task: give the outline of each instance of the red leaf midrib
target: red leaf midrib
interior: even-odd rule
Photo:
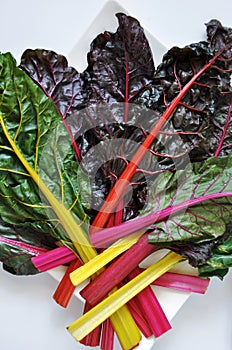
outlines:
[[[110,191],[107,197],[100,210],[93,221],[91,229],[91,233],[97,232],[97,231],[105,226],[111,214],[115,208],[122,197],[127,187],[129,182],[132,178],[140,162],[143,158],[149,148],[159,133],[161,129],[171,116],[174,111],[185,95],[189,90],[196,82],[199,77],[209,68],[211,67],[221,54],[221,52],[219,52],[194,75],[190,80],[182,89],[167,108],[163,114],[159,119],[150,132],[131,160],[128,164],[123,172],[116,182],[114,186]]]

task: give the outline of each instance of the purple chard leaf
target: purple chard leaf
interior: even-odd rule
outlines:
[[[78,73],[75,68],[68,66],[67,59],[63,56],[49,50],[41,49],[31,50],[33,49],[27,49],[23,54],[21,58],[20,68],[24,70],[43,90],[46,94],[48,96],[52,99],[63,118],[67,118],[71,114],[76,112],[76,111],[85,107],[88,97],[89,92],[87,88],[88,79],[88,75],[86,72],[82,73]]]
[[[87,70],[91,77],[91,85],[95,99],[103,103],[110,104],[121,102],[125,102],[124,118],[124,122],[129,122],[128,107],[128,103],[134,101],[136,97],[144,87],[150,83],[154,73],[154,62],[149,44],[145,36],[144,31],[137,20],[118,12],[117,17],[119,22],[119,26],[116,33],[105,32],[101,34],[92,42],[90,51],[88,55],[88,66]]]
[[[89,151],[102,142],[103,146],[96,156],[88,157],[87,161],[82,164],[85,170],[93,177],[92,186],[92,196],[94,200],[94,209],[100,208],[103,200],[116,181],[122,170],[126,165],[127,160],[134,153],[135,149],[144,139],[144,128],[149,130],[152,122],[153,114],[147,117],[141,111],[143,107],[134,103],[137,97],[144,88],[151,83],[155,69],[151,50],[143,29],[137,20],[120,12],[117,16],[119,24],[117,31],[113,33],[106,31],[95,38],[91,44],[88,56],[88,66],[86,71],[89,75],[91,93],[86,111],[79,111],[79,116],[71,127],[75,136],[76,142],[81,153],[82,160]],[[141,174],[133,180],[137,185],[133,185],[133,201],[126,206],[124,214],[124,220],[133,217],[144,204],[138,193],[147,191],[141,183]],[[114,143],[112,153],[107,145],[107,141]],[[84,119],[84,127],[78,121]],[[94,210],[89,214],[94,217]],[[95,177],[94,169],[97,169]]]

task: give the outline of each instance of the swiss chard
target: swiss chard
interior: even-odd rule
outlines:
[[[79,167],[75,159],[67,132],[54,105],[39,87],[21,70],[17,66],[11,55],[7,53],[0,56],[1,75],[0,80],[0,105],[1,109],[0,118],[1,127],[0,132],[0,193],[1,219],[6,223],[21,226],[26,230],[30,229],[49,234],[66,245],[73,247],[72,240],[76,246],[80,237],[88,245],[88,240],[81,226],[88,222],[88,218],[84,210],[80,198],[78,177]],[[76,236],[78,231],[80,235]]]
[[[61,304],[66,306],[74,290],[70,280],[76,283],[87,276],[86,268],[93,282],[83,292],[118,273],[115,284],[107,283],[105,294],[109,296],[92,309],[87,302],[84,317],[69,326],[69,330],[75,338],[86,344],[99,344],[100,332],[87,334],[104,321],[103,348],[112,348],[112,338],[115,331],[123,348],[131,348],[139,342],[141,335],[125,304],[129,301],[129,309],[146,334],[151,334],[148,324],[131,299],[175,264],[188,257],[190,264],[198,267],[200,276],[218,275],[221,279],[232,265],[231,253],[232,171],[231,167],[232,103],[231,75],[232,69],[232,30],[223,26],[216,19],[207,23],[207,40],[181,48],[173,47],[164,55],[162,63],[155,69],[150,48],[142,27],[136,19],[121,13],[117,15],[119,26],[115,33],[105,32],[97,36],[90,46],[87,69],[81,73],[69,66],[65,57],[48,50],[25,50],[19,68],[10,53],[0,55],[0,256],[6,270],[16,274],[34,273],[71,261],[79,254],[78,270],[73,271],[75,260],[69,267],[54,297]],[[141,260],[153,251],[164,247],[173,251],[122,287],[121,280],[126,278]],[[152,324],[162,310],[154,308],[153,314],[145,307]],[[30,263],[33,255],[36,262],[38,270]],[[141,293],[141,306],[145,300],[147,293]],[[102,252],[95,250],[105,246],[111,246]],[[110,263],[101,275],[102,266]],[[128,266],[124,271],[120,271],[125,262]],[[110,334],[110,343],[107,343],[106,334]]]
[[[154,235],[150,234],[150,239],[157,244],[166,242],[168,244],[180,241],[200,242],[216,238],[225,232],[226,226],[230,219],[232,189],[231,166],[231,155],[219,158],[212,157],[202,162],[191,164],[183,170],[179,170],[175,172],[167,171],[159,175],[154,181],[153,185],[150,189],[150,198],[146,210],[143,212],[144,216],[128,221],[117,227],[107,228],[93,235],[92,239],[93,245],[105,244],[136,231],[145,228],[151,228],[152,224],[154,229],[158,229]],[[145,215],[147,209],[149,214]]]
[[[181,49],[175,47],[168,51],[159,67],[155,69],[149,44],[138,21],[123,14],[117,14],[119,25],[117,32],[100,34],[92,43],[88,57],[88,68],[82,73],[78,73],[74,68],[70,67],[64,57],[48,50],[26,50],[22,57],[20,66],[34,81],[39,87],[34,86],[22,71],[11,62],[7,67],[4,62],[11,60],[2,54],[2,85],[4,85],[8,75],[12,73],[14,78],[2,87],[2,95],[1,106],[3,114],[1,120],[3,131],[1,153],[1,185],[2,219],[10,224],[18,224],[44,232],[49,232],[59,240],[71,246],[61,225],[53,225],[56,220],[49,203],[41,203],[41,192],[22,163],[15,160],[18,156],[9,144],[9,136],[27,159],[52,191],[68,208],[70,204],[75,218],[87,218],[85,210],[90,206],[84,193],[81,204],[76,198],[80,186],[88,191],[88,181],[84,180],[85,175],[77,165],[70,148],[65,145],[61,147],[61,141],[65,136],[65,130],[58,135],[54,133],[51,144],[60,144],[56,149],[46,145],[47,135],[59,125],[58,116],[62,119],[68,129],[76,138],[75,128],[80,128],[84,122],[84,134],[78,133],[75,145],[80,153],[78,159],[82,159],[91,147],[106,139],[123,139],[124,148],[128,148],[127,140],[134,140],[137,150],[129,162],[119,151],[118,158],[101,165],[96,177],[97,182],[92,189],[93,197],[107,198],[96,216],[96,211],[89,212],[93,220],[92,226],[104,226],[110,215],[111,209],[116,206],[129,181],[132,181],[134,188],[130,202],[120,209],[123,221],[138,216],[146,203],[149,189],[149,203],[156,200],[151,185],[162,179],[163,183],[171,182],[182,171],[176,168],[175,158],[183,159],[182,154],[187,154],[192,162],[230,154],[231,136],[231,89],[230,84],[231,60],[231,29],[223,27],[218,21],[212,20],[207,25],[208,40],[187,46]],[[210,233],[213,224],[205,229],[205,218],[196,212],[200,206],[197,196],[181,203],[171,201],[162,207],[153,207],[152,211],[161,213],[160,223],[154,222],[159,242],[170,243],[184,240],[197,242],[218,238],[225,230],[226,221],[219,218],[228,211],[228,199],[225,207],[217,197],[217,207],[211,198],[219,196],[215,193],[207,200],[208,216],[214,216],[219,219],[220,227],[217,233]],[[185,209],[185,214],[180,225],[176,217],[167,223],[166,216],[181,209]],[[49,110],[48,114],[43,113],[43,123],[38,126],[31,116],[40,113],[39,109]],[[97,113],[99,104],[103,105],[113,117],[109,124],[104,115]],[[167,187],[165,197],[176,195],[180,191],[179,180],[175,190]],[[27,110],[24,106],[25,87],[29,88],[30,105]],[[12,117],[18,103],[21,107],[21,114],[11,122]],[[12,94],[17,84],[21,87],[20,79],[25,81],[24,88]],[[185,148],[184,153],[179,152],[178,143],[180,139]],[[67,117],[76,113],[78,121],[72,118],[70,125]],[[148,149],[149,155],[144,163],[140,163]],[[36,132],[37,128],[41,129],[41,137],[37,138]],[[167,231],[172,233],[162,238],[162,232]],[[94,117],[96,119],[92,128],[86,129],[86,125],[91,126]],[[46,152],[50,157],[41,157],[42,151]],[[194,229],[202,231],[202,239]],[[111,208],[104,213],[105,208],[109,204]],[[207,216],[207,223],[214,222]],[[40,96],[42,103],[34,98]],[[58,183],[53,181],[54,177],[58,177]],[[145,172],[151,173],[144,179]],[[4,112],[9,120],[4,120]],[[90,158],[89,169],[93,165]],[[85,171],[86,163],[81,163]],[[187,164],[180,162],[182,168]],[[22,137],[27,134],[27,141]],[[220,196],[225,196],[220,189]],[[143,222],[145,217],[137,220]],[[206,197],[199,199],[205,202]],[[86,118],[83,123],[81,116]],[[55,162],[50,167],[50,161]],[[51,220],[45,220],[49,216]]]
[[[141,92],[152,80],[155,69],[151,50],[143,29],[137,20],[121,13],[117,15],[119,26],[116,33],[105,32],[97,36],[92,42],[88,56],[88,66],[86,70],[89,74],[91,94],[85,112],[78,112],[83,117],[77,120],[84,119],[84,123],[78,123],[71,128],[78,131],[79,138],[76,134],[76,142],[83,158],[89,150],[94,149],[94,146],[104,144],[97,153],[98,157],[94,155],[82,164],[92,182],[92,210],[90,214],[93,219],[109,190],[114,184],[126,162],[126,157],[131,157],[136,147],[144,137],[143,130],[145,121],[140,108],[134,103]],[[128,203],[123,214],[124,218],[133,217],[144,204],[140,194],[145,190],[139,175],[133,186],[133,202]],[[96,180],[91,178],[96,168]],[[111,145],[110,152],[106,142],[107,139]],[[111,141],[113,140],[117,141],[114,147]],[[113,152],[116,146],[118,151]],[[120,144],[119,150],[117,139]]]
[[[191,45],[183,49],[174,48],[169,51],[164,57],[163,63],[159,66],[154,76],[154,80],[153,89],[155,89],[155,102],[149,101],[149,105],[154,111],[156,118],[154,125],[146,136],[140,147],[138,148],[133,157],[120,175],[115,185],[110,191],[92,225],[95,229],[94,230],[104,227],[111,213],[125,192],[128,185],[145,155],[152,145],[160,132],[166,132],[163,128],[168,120],[172,120],[175,127],[175,119],[180,127],[180,116],[183,115],[183,125],[188,127],[179,131],[184,132],[186,137],[191,136],[194,131],[194,136],[200,139],[204,153],[210,154],[212,146],[208,144],[207,147],[202,142],[205,138],[204,133],[204,128],[208,131],[209,127],[209,123],[213,116],[212,111],[218,113],[218,109],[223,105],[223,111],[227,116],[228,107],[231,103],[230,79],[231,67],[231,29],[225,28],[217,21],[212,21],[207,24],[208,42],[203,42]],[[220,137],[224,131],[217,127]],[[215,140],[214,134],[211,140]],[[225,99],[222,104],[221,99]],[[194,139],[192,143],[197,143]],[[160,152],[155,150],[155,154]],[[225,104],[227,108],[225,113]],[[191,146],[191,149],[196,147]]]
[[[1,72],[0,85],[0,124],[1,170],[0,175],[1,193],[0,191],[1,216],[2,220],[8,223],[24,224],[24,229],[35,228],[39,231],[44,230],[58,239],[62,244],[70,246],[80,257],[84,264],[98,255],[91,245],[86,232],[88,225],[88,217],[83,208],[79,188],[82,176],[79,166],[75,159],[69,132],[65,127],[55,106],[51,100],[24,72],[17,67],[15,61],[10,54],[2,54],[0,58],[0,68]],[[128,310],[123,306],[111,319],[115,329],[119,328],[113,318],[119,317],[129,320],[133,336],[128,340],[128,325],[122,325],[118,332],[121,343],[130,343],[132,348],[140,339],[140,333]]]

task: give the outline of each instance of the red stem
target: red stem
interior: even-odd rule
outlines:
[[[54,294],[53,295],[54,300],[61,306],[65,308],[67,307],[70,300],[75,290],[75,286],[72,283],[69,276],[71,272],[72,272],[78,268],[83,265],[79,259],[76,259],[71,262],[61,280]]]
[[[130,181],[135,173],[138,166],[140,162],[143,158],[163,126],[166,122],[171,116],[173,112],[181,101],[181,100],[200,76],[213,64],[221,53],[219,53],[213,57],[211,61],[210,61],[192,77],[188,83],[181,89],[179,93],[165,111],[158,121],[153,127],[150,133],[146,138],[124,170],[114,186],[110,191],[100,210],[96,216],[94,220],[91,229],[92,234],[105,226],[110,215],[113,212],[119,201],[122,197]]]
[[[101,333],[102,325],[100,325],[97,327],[85,337],[81,340],[80,339],[80,343],[86,346],[95,347],[99,346],[100,342]],[[84,314],[88,312],[91,308],[91,307],[86,301],[84,308]]]
[[[125,201],[121,200],[118,205],[117,208],[116,212],[114,214],[114,223],[113,227],[114,226],[120,225],[123,221],[123,216],[124,202]]]

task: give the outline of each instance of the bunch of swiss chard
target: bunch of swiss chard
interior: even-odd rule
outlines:
[[[149,288],[150,284],[176,263],[185,259],[196,268],[200,277],[225,276],[232,264],[232,122],[231,118],[232,104],[231,74],[232,70],[232,29],[224,27],[217,19],[206,24],[207,39],[181,48],[173,47],[164,55],[162,63],[155,67],[150,47],[140,23],[135,19],[120,13],[117,17],[119,24],[116,33],[106,32],[98,35],[91,43],[87,68],[81,73],[69,66],[65,57],[49,50],[25,50],[19,66],[9,52],[0,55],[0,256],[4,269],[14,274],[33,274],[61,265],[68,264],[67,271],[54,296],[61,305],[66,306],[76,286],[84,276],[91,278],[91,282],[81,293],[86,299],[84,318],[69,327],[71,334],[85,344],[98,345],[101,337],[101,348],[112,349],[114,330],[123,348],[131,348],[139,342],[138,324],[146,336],[159,335],[170,326]],[[158,267],[141,273],[140,262],[152,253],[164,248],[171,252]],[[131,342],[127,343],[126,334],[116,328],[123,314],[134,331]],[[145,307],[144,298],[148,298],[159,316],[161,330],[153,330],[152,325],[158,322]],[[112,305],[110,314],[100,312],[101,300]],[[145,321],[134,301],[135,295],[149,321]],[[97,311],[99,316],[98,324],[89,322]],[[81,331],[88,323],[90,336]],[[119,298],[123,299],[122,306],[119,310]],[[125,298],[127,287],[131,292]]]

